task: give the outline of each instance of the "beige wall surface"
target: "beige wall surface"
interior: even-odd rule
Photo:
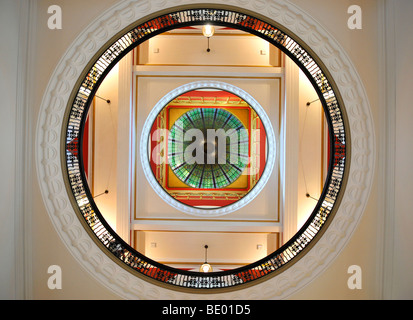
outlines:
[[[36,181],[34,181],[33,192],[33,208],[32,212],[33,228],[32,233],[33,237],[32,264],[33,280],[32,299],[117,299],[118,297],[107,290],[84,270],[68,252],[55,230],[43,203],[41,194]],[[33,106],[36,111],[33,121],[35,125],[43,95],[49,80],[56,66],[70,45],[89,23],[118,1],[114,0],[70,1],[49,1],[37,1],[36,34],[35,60],[33,64],[33,72],[36,76],[36,80],[33,85]],[[50,15],[47,10],[50,5],[59,5],[62,10],[62,30],[50,30],[46,24]],[[61,266],[62,274],[62,290],[49,290],[47,283],[49,277],[48,268],[51,264]]]
[[[374,181],[364,214],[349,243],[327,269],[304,288],[291,297],[296,299],[377,299],[384,298],[413,299],[413,274],[410,267],[413,261],[411,246],[413,244],[412,233],[409,229],[413,225],[411,209],[413,207],[411,193],[413,191],[412,172],[409,168],[409,159],[413,155],[410,143],[413,114],[408,99],[412,87],[411,63],[406,53],[412,52],[413,45],[411,40],[412,26],[409,20],[413,12],[412,2],[407,0],[396,1],[397,20],[393,27],[400,34],[392,40],[397,48],[394,53],[395,79],[398,83],[393,102],[395,101],[396,124],[392,128],[397,129],[395,133],[396,145],[380,143],[377,149]],[[30,215],[31,225],[27,231],[30,235],[30,244],[25,245],[30,249],[30,260],[26,272],[30,284],[26,284],[26,289],[19,289],[18,269],[13,270],[12,262],[6,264],[2,258],[0,275],[0,296],[5,298],[26,297],[32,299],[120,299],[85,270],[69,252],[55,230],[42,199],[36,171],[32,171],[29,187],[26,187],[26,198],[30,198],[30,207],[25,212]],[[342,54],[348,55],[358,71],[370,103],[377,141],[390,135],[384,131],[383,124],[387,115],[386,106],[380,99],[383,98],[383,64],[386,60],[381,55],[383,51],[380,30],[384,2],[374,0],[357,1],[363,9],[363,30],[351,30],[346,26],[350,15],[346,11],[353,1],[331,0],[291,0],[290,2],[307,12],[333,36],[343,48]],[[33,80],[30,84],[30,108],[32,117],[29,119],[28,143],[34,145],[38,114],[44,93],[55,67],[72,42],[91,21],[117,2],[116,0],[72,0],[73,1],[42,0],[35,3],[35,29],[29,68]],[[13,37],[7,38],[4,30],[7,29],[14,37],[19,37],[13,18],[19,19],[17,1],[2,2],[1,18],[6,12],[10,14],[8,22],[0,18],[2,39],[10,40],[12,51],[9,55],[1,55],[1,71],[13,81],[14,71],[3,68],[4,65],[16,70],[17,66],[13,51],[16,55],[18,50]],[[63,12],[63,28],[61,30],[48,30],[47,20],[49,16],[46,9],[53,4],[61,6]],[[385,186],[379,184],[390,181],[384,177],[395,177],[396,205],[389,210],[382,209]],[[50,290],[46,284],[50,275],[46,272],[50,265],[59,265],[62,270],[62,290]],[[350,276],[347,269],[354,264],[362,268],[362,290],[352,290],[346,285]],[[1,214],[6,220],[18,225],[11,213],[18,210],[18,196],[14,195],[14,205],[2,197],[1,204],[6,203],[9,206],[2,208]],[[10,132],[15,132],[12,122],[16,121],[15,110],[6,109],[2,102],[0,124],[10,122],[7,127]],[[13,163],[18,155],[15,153],[2,160],[12,169],[1,183],[1,190],[13,187],[11,172],[14,170],[10,163]],[[13,230],[7,230],[2,234],[2,243],[8,242],[8,239],[17,239],[7,250],[12,250],[14,245],[17,246],[20,238],[18,227],[16,233]],[[393,160],[398,165],[395,168],[383,161],[387,159],[384,148],[395,147]],[[11,104],[14,104],[18,88],[4,89],[1,85],[1,92],[7,94]],[[28,149],[30,171],[36,168],[34,150]],[[394,226],[396,237],[393,242],[393,233],[385,233],[388,226],[383,221],[390,221],[390,227]],[[2,141],[2,149],[10,149],[11,146]],[[9,255],[2,246],[1,256]],[[9,111],[3,119],[3,110]]]
[[[378,240],[379,217],[377,205],[377,182],[374,183],[366,209],[359,224],[348,244],[337,258],[326,270],[323,274],[293,297],[295,299],[376,299],[380,297],[380,286],[377,282],[380,273]],[[363,10],[363,30],[350,30],[347,26],[347,22],[350,16],[347,12],[348,7],[355,3],[351,1],[324,1],[320,0],[312,1],[296,0],[295,3],[321,23],[343,47],[344,53],[348,55],[358,71],[367,93],[374,120],[375,129],[378,129],[378,117],[379,113],[378,104],[379,85],[378,26],[378,1],[365,1],[359,2]],[[354,264],[360,266],[362,271],[362,290],[350,290],[347,284],[350,275],[347,269]]]
[[[413,198],[411,195],[413,182],[413,171],[409,169],[411,165],[412,149],[412,134],[413,114],[411,106],[411,94],[409,88],[413,88],[411,75],[413,71],[413,64],[406,53],[413,50],[412,26],[409,22],[409,17],[413,11],[413,2],[409,1],[403,1],[404,5],[397,6],[395,13],[397,20],[395,27],[397,45],[394,59],[395,79],[398,84],[395,90],[396,111],[395,124],[396,129],[395,140],[395,161],[397,164],[395,170],[394,198],[395,206],[394,228],[396,236],[394,240],[393,255],[394,264],[393,273],[394,277],[392,282],[391,293],[394,298],[399,299],[413,298],[413,284],[411,267],[413,260],[411,247],[413,242],[413,235],[410,229],[413,224]]]

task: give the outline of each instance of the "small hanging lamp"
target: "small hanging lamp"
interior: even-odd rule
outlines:
[[[204,272],[205,273],[210,272],[214,271],[213,270],[210,264],[208,264],[207,259],[207,253],[208,245],[206,245],[204,246],[205,250],[205,263],[201,265],[200,270],[200,272]]]
[[[211,38],[214,34],[215,30],[213,26],[208,24],[203,26],[202,31],[204,36],[207,37],[208,41],[208,45],[207,52],[210,52],[209,42],[210,36]]]

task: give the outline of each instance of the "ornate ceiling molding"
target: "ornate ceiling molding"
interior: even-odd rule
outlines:
[[[152,125],[159,113],[169,102],[187,92],[205,88],[210,88],[222,90],[232,93],[246,101],[255,111],[262,121],[267,133],[268,150],[276,150],[275,144],[276,144],[275,134],[270,121],[264,110],[252,96],[243,90],[228,83],[216,81],[206,81],[191,82],[173,90],[163,97],[154,107],[151,111],[143,127],[140,145],[140,152],[143,169],[146,177],[157,194],[166,202],[175,208],[181,211],[195,216],[206,217],[213,217],[225,215],[246,205],[254,199],[264,187],[270,176],[273,169],[276,157],[276,152],[269,152],[267,156],[266,165],[263,173],[255,186],[244,197],[230,205],[221,208],[205,210],[186,205],[176,200],[169,195],[156,180],[152,172],[148,156],[148,143]]]
[[[81,265],[96,279],[111,291],[126,299],[277,299],[286,298],[313,280],[328,266],[344,247],[352,235],[362,215],[370,192],[374,168],[375,141],[372,117],[367,97],[362,83],[352,63],[340,45],[316,20],[288,1],[280,0],[259,0],[205,1],[173,0],[137,1],[125,0],[110,8],[90,24],[74,41],[58,64],[46,89],[40,109],[37,127],[36,146],[36,161],[39,184],[47,211],[60,237],[68,249]],[[133,23],[159,11],[170,10],[184,6],[195,6],[199,3],[228,7],[228,3],[241,11],[247,11],[283,26],[298,37],[317,55],[334,80],[346,108],[347,120],[351,135],[351,165],[348,169],[346,188],[342,196],[340,205],[331,223],[325,231],[323,235],[307,253],[289,268],[267,280],[239,290],[222,293],[203,294],[182,292],[168,289],[144,280],[121,267],[118,262],[110,258],[94,240],[78,218],[66,189],[66,181],[63,175],[62,151],[61,144],[64,138],[62,127],[67,112],[66,107],[79,78],[106,43]]]

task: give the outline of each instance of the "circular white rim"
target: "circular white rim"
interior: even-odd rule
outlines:
[[[239,209],[251,202],[262,190],[270,177],[276,160],[276,140],[273,128],[269,119],[265,111],[259,103],[248,93],[242,89],[228,83],[217,81],[210,80],[206,81],[197,81],[188,83],[174,89],[160,99],[150,112],[143,127],[140,142],[140,157],[144,173],[151,186],[158,195],[167,203],[176,209],[195,216],[208,217],[212,217],[226,215]],[[159,113],[172,100],[186,92],[205,88],[212,88],[227,91],[236,95],[249,104],[251,108],[255,110],[262,122],[266,131],[267,137],[267,146],[268,150],[266,164],[264,171],[257,183],[244,197],[230,205],[217,209],[205,209],[188,206],[170,196],[170,195],[159,183],[154,176],[150,164],[148,154],[148,142],[150,138],[151,127]]]

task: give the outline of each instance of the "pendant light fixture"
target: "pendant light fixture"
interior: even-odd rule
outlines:
[[[209,273],[207,272],[212,272],[213,270],[210,264],[208,264],[207,259],[207,253],[208,245],[206,245],[204,246],[205,250],[205,263],[201,265],[200,270],[200,272]]]
[[[207,52],[210,52],[209,44],[209,40],[214,34],[215,30],[213,26],[208,24],[203,26],[202,31],[204,36],[207,37],[208,41],[208,45]]]

